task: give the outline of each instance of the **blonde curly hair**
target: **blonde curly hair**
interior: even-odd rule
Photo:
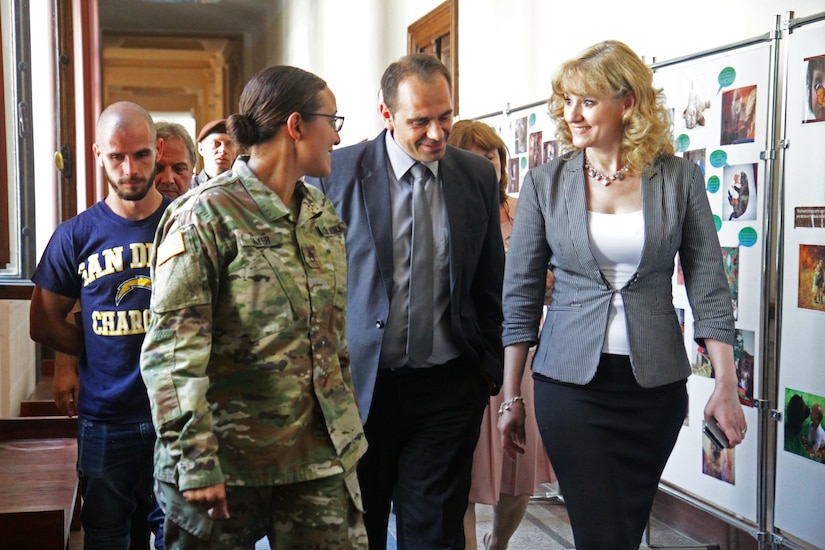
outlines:
[[[634,94],[636,101],[623,115],[622,164],[640,174],[660,156],[674,154],[674,149],[670,117],[666,108],[663,90],[653,87],[653,73],[637,55],[623,42],[608,40],[593,45],[576,57],[562,64],[552,78],[552,94],[548,102],[548,113],[557,125],[556,136],[565,152],[575,151],[569,126],[564,119],[565,97],[569,94],[584,96],[598,94],[622,101],[630,93]]]

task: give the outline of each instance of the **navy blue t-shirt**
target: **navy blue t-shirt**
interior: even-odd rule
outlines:
[[[137,221],[128,220],[117,215],[102,201],[57,227],[50,240],[32,279],[38,287],[66,297],[79,299],[82,311],[84,345],[79,361],[80,390],[78,400],[78,416],[84,419],[115,423],[129,423],[151,421],[149,401],[139,370],[140,349],[149,323],[151,287],[150,260],[156,228],[164,211],[171,201],[165,196],[161,205],[150,217]]]

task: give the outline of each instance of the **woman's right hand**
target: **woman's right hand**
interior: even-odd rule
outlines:
[[[510,457],[515,459],[518,454],[525,454],[525,444],[526,440],[525,435],[525,405],[524,401],[516,401],[509,406],[502,409],[500,413],[497,426],[501,434],[501,443],[504,450]]]

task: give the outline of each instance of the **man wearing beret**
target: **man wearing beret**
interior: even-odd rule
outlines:
[[[203,160],[203,170],[193,178],[191,187],[196,187],[230,169],[237,155],[236,147],[227,133],[226,122],[225,118],[207,122],[202,128],[197,137],[197,149]]]

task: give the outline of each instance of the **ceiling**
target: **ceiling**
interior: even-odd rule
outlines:
[[[265,30],[270,21],[281,11],[284,0],[211,0],[207,3],[195,0],[181,1],[157,0],[98,0],[99,8],[99,20],[101,31],[105,33],[142,33],[156,35],[189,36],[202,35],[234,35],[250,33],[254,43],[257,35]]]

